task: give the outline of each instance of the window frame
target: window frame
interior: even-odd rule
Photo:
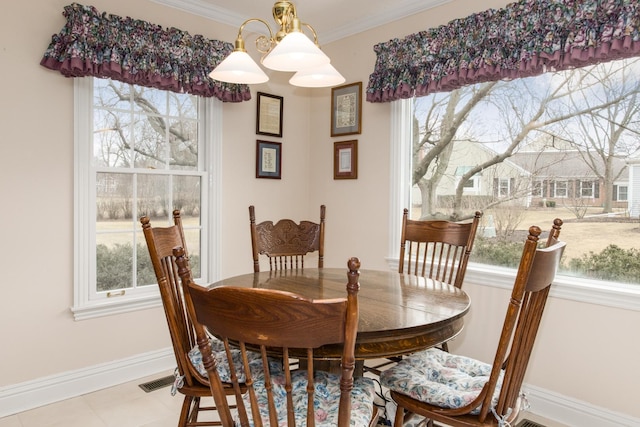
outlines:
[[[591,180],[580,180],[579,183],[580,198],[593,199],[595,198],[595,181]],[[590,193],[589,195],[585,195],[585,190],[589,192]]]
[[[403,209],[410,207],[411,197],[411,176],[412,162],[410,145],[412,136],[411,121],[413,113],[412,98],[391,102],[391,117],[390,164],[389,243],[387,262],[390,269],[397,271],[399,262],[400,230]],[[636,311],[640,311],[640,284],[627,284],[567,276],[558,274],[551,290],[550,296],[568,300]],[[470,262],[467,268],[466,280],[479,286],[485,286],[511,289],[516,273],[515,269]]]
[[[616,197],[615,201],[626,202],[630,201],[629,200],[628,185],[615,185],[616,189],[615,193]],[[624,194],[624,197],[621,196]]]
[[[552,182],[553,188],[553,198],[568,198],[569,190],[569,181],[567,180],[555,180]],[[564,184],[564,188],[559,189],[563,190],[564,194],[558,194],[558,184]]]
[[[509,178],[497,178],[497,196],[503,198],[509,197],[511,193],[511,179]],[[505,194],[503,194],[503,190],[505,190]]]
[[[92,154],[91,139],[93,112],[93,77],[74,78],[74,268],[74,300],[71,309],[76,321],[161,306],[162,304],[157,286],[150,286],[146,289],[112,298],[95,298],[94,291],[96,271],[91,268],[90,256],[95,258],[95,213],[96,207],[95,172],[100,170],[92,167]],[[201,279],[206,282],[218,280],[220,260],[220,242],[216,237],[220,235],[220,220],[217,214],[220,210],[222,151],[222,102],[212,98],[200,98],[198,107],[200,112],[199,121],[204,122],[203,131],[198,134],[202,168],[202,179],[208,186],[201,193]]]

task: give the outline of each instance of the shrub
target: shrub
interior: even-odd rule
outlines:
[[[111,247],[101,244],[96,246],[97,267],[96,271],[97,289],[99,291],[128,288],[132,287],[132,273],[131,269],[133,253],[131,243],[124,244],[116,244]],[[154,270],[149,257],[146,244],[137,244],[137,251],[138,255],[137,262],[137,282],[138,286],[154,284],[157,282]],[[198,255],[189,255],[189,261],[194,277],[200,277],[200,260]]]
[[[614,244],[608,246],[599,253],[590,252],[579,258],[570,259],[567,266],[561,264],[560,269],[572,275],[597,279],[628,283],[637,283],[640,276],[640,250],[634,248],[625,250]],[[470,261],[514,268],[518,268],[523,248],[523,242],[511,242],[488,238],[478,237],[475,242]],[[547,241],[541,241],[538,246],[544,246]]]
[[[640,250],[634,248],[625,250],[616,245],[609,245],[599,253],[595,253],[591,251],[579,258],[569,260],[569,268],[572,272],[577,273],[583,276],[597,279],[631,283],[637,283],[640,276]]]
[[[523,242],[513,242],[496,239],[477,237],[469,260],[475,262],[516,268],[519,264],[523,248]]]

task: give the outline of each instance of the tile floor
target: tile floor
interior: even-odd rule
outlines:
[[[147,393],[140,388],[139,384],[154,380],[172,374],[172,372],[163,372],[150,377],[143,378],[120,385],[9,416],[0,419],[0,427],[176,427],[178,417],[183,399],[181,395],[171,396],[169,386]],[[530,413],[525,413],[522,417],[538,423],[548,427],[566,427],[562,424],[554,423]],[[216,416],[213,412],[207,416]]]

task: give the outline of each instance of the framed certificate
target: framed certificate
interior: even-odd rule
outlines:
[[[355,83],[332,88],[331,107],[331,136],[338,136],[354,134],[360,134],[361,130],[362,112],[361,114],[362,102],[362,82]]]
[[[357,140],[350,140],[352,141],[334,142],[334,179],[357,179]]]
[[[256,134],[263,135],[282,137],[283,133],[282,129],[283,123],[283,97],[264,93],[258,91],[257,98]]]
[[[257,140],[256,151],[256,178],[264,178],[281,179],[281,143],[277,142],[263,141]]]

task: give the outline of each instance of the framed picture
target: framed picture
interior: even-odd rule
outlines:
[[[283,97],[260,92],[257,92],[256,134],[282,137],[283,117]]]
[[[257,140],[256,151],[256,178],[264,178],[281,179],[281,143],[277,142],[263,141]]]
[[[354,134],[361,134],[361,123],[362,115],[361,111],[362,105],[362,82],[355,83],[332,88],[331,107],[331,136],[338,136]]]
[[[334,142],[334,179],[357,179],[357,140],[350,140],[352,141]]]

